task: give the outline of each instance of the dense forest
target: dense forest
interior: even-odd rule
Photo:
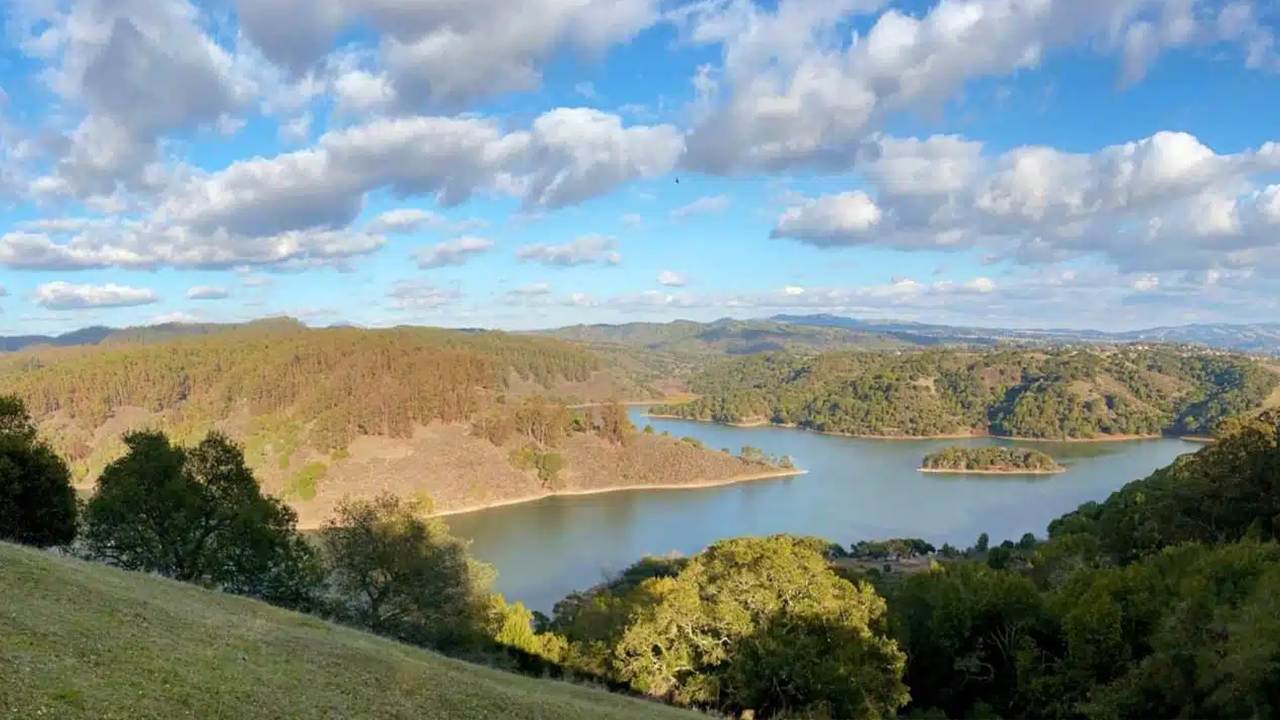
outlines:
[[[995,447],[979,447],[969,448],[952,446],[927,454],[922,461],[922,469],[931,471],[972,472],[1030,472],[1035,473],[1058,472],[1064,469],[1051,456],[1041,451],[1023,448]]]
[[[99,346],[47,349],[0,356],[0,393],[17,395],[43,424],[57,450],[75,463],[96,450],[96,430],[122,409],[142,409],[156,423],[183,439],[195,438],[212,428],[238,421],[243,427],[229,428],[252,448],[270,444],[285,454],[301,446],[323,451],[343,449],[356,435],[407,436],[415,425],[433,421],[465,421],[502,398],[513,380],[545,391],[560,382],[586,382],[600,367],[600,360],[586,350],[553,340],[491,332],[465,332],[420,328],[377,329],[311,329],[289,322],[253,324],[208,334],[174,338],[144,335]]]
[[[654,413],[719,422],[767,421],[827,432],[878,436],[993,435],[1034,438],[1082,439],[1108,435],[1209,434],[1222,419],[1260,408],[1280,383],[1280,374],[1249,357],[1210,351],[1159,347],[1151,348],[962,351],[934,350],[908,352],[836,352],[807,356],[788,353],[765,354],[721,362],[693,376],[690,387],[702,397],[687,404],[657,406]]]

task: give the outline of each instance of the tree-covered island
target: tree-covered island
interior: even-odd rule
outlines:
[[[951,446],[924,456],[920,470],[924,472],[934,472],[984,474],[1049,474],[1062,472],[1066,469],[1044,452],[1022,448],[998,447],[965,447]]]

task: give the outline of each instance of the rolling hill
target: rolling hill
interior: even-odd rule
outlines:
[[[492,718],[615,720],[699,717],[669,707],[575,685],[514,675],[467,663],[244,598],[208,591],[194,586],[0,543],[0,587],[6,588],[0,608],[0,716],[18,718],[102,719],[113,718],[409,718],[461,720]]]
[[[122,451],[121,434],[136,429],[161,429],[183,444],[193,444],[211,430],[222,431],[244,446],[246,458],[265,489],[291,502],[305,526],[319,525],[342,498],[385,491],[406,496],[429,496],[438,512],[450,512],[547,496],[656,485],[705,485],[758,476],[771,468],[660,435],[635,433],[630,442],[615,442],[595,432],[598,418],[591,407],[562,407],[655,394],[622,365],[581,346],[550,338],[494,332],[412,328],[309,328],[284,319],[171,336],[141,333],[82,347],[33,348],[0,356],[0,392],[21,398],[52,445],[71,465],[77,486],[90,488],[102,468]],[[558,424],[553,443],[515,428],[534,415]],[[479,433],[475,424],[482,419],[505,432]],[[557,466],[554,473],[536,469],[537,461]]]
[[[1083,439],[1163,434],[1209,434],[1223,418],[1256,410],[1273,400],[1280,378],[1275,367],[1251,357],[1208,350],[1129,347],[1117,349],[1070,347],[991,350],[940,349],[903,352],[834,352],[811,355],[776,353],[722,361],[691,377],[691,388],[701,396],[692,402],[655,408],[658,413],[719,422],[792,424],[819,431],[857,435],[905,437],[987,435],[1048,439]]]

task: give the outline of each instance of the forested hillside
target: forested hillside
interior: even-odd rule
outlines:
[[[641,693],[734,716],[751,709],[758,717],[1086,718],[1275,717],[1280,646],[1280,504],[1280,413],[1227,423],[1219,441],[1052,523],[1048,541],[1031,535],[991,546],[985,532],[968,551],[907,538],[842,546],[814,538],[740,538],[718,542],[692,558],[645,558],[605,584],[564,598],[540,629],[543,652],[568,669],[618,681]]]
[[[293,502],[307,523],[318,523],[342,496],[381,489],[409,495],[429,494],[439,511],[458,510],[561,492],[656,484],[671,485],[720,482],[767,471],[767,466],[660,436],[642,435],[627,425],[606,433],[600,411],[568,407],[578,403],[637,398],[655,391],[634,380],[635,375],[587,349],[554,339],[494,332],[411,328],[372,330],[347,328],[313,329],[283,320],[236,326],[215,326],[169,338],[166,330],[130,333],[95,346],[33,349],[0,357],[0,395],[14,394],[23,401],[54,448],[69,461],[78,484],[85,487],[122,451],[121,436],[130,429],[159,428],[181,442],[190,442],[217,428],[244,445],[247,459],[267,488]]]
[[[1079,439],[1163,433],[1208,434],[1221,419],[1260,408],[1280,383],[1280,374],[1250,357],[1191,349],[1122,347],[1117,349],[997,350],[988,351],[938,350],[907,352],[835,352],[810,356],[777,352],[723,362],[693,376],[689,386],[702,397],[692,403],[655,407],[655,413],[728,423],[765,422],[791,424],[820,431],[874,436],[995,435],[1035,438]]]

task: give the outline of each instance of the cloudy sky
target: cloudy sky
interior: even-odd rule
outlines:
[[[1280,318],[1280,7],[1268,0],[521,0],[427,0],[5,0],[0,58],[0,334],[62,331],[90,324],[126,325],[176,319],[226,321],[288,313],[316,326],[338,322],[530,328],[565,324],[816,312],[993,325],[1123,328],[1200,321],[1259,321]]]

